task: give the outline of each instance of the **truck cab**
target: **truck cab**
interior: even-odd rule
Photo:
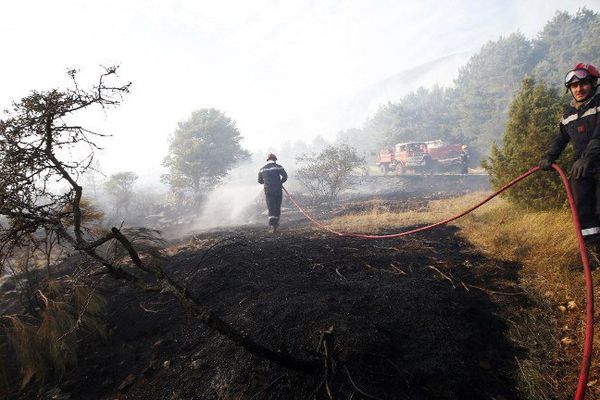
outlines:
[[[402,174],[408,170],[412,170],[415,172],[430,172],[432,168],[432,160],[427,151],[427,144],[424,142],[418,142],[409,142],[396,144],[395,149],[395,157],[396,171]]]
[[[377,164],[385,175],[390,171],[402,174],[410,170],[416,173],[431,173],[435,171],[448,171],[456,168],[460,168],[463,164],[461,156],[463,153],[461,144],[449,144],[441,140],[433,140],[429,141],[415,141],[396,144],[393,148],[389,148],[383,149],[379,152]]]
[[[377,165],[381,168],[382,172],[386,174],[390,171],[394,171],[402,175],[409,170],[417,172],[430,172],[433,166],[431,158],[427,151],[427,143],[414,141],[396,144],[393,149],[383,149],[379,152]]]

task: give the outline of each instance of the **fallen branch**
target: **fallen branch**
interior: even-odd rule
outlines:
[[[400,252],[400,249],[392,247],[385,247],[381,246],[373,245],[373,247],[378,249],[385,250],[390,250],[398,252]]]
[[[408,275],[407,273],[396,265],[395,266],[395,262],[391,262],[390,265],[398,274],[403,275]]]
[[[364,264],[367,268],[377,272],[382,272],[391,274],[396,275],[407,275],[407,273],[396,267],[391,264],[389,265],[395,270],[393,271],[389,270],[381,268],[381,269],[376,268],[368,264]]]
[[[502,292],[489,289],[469,284],[464,284],[463,282],[463,286],[466,286],[483,291],[490,294],[503,295],[515,296],[522,295],[528,295],[524,292],[515,292],[511,293],[507,292]]]
[[[401,275],[406,275],[404,276],[409,275],[406,272],[397,267],[392,265],[392,270],[393,268],[396,272],[396,274]]]
[[[324,385],[325,383],[325,390],[330,400],[335,400],[332,390],[329,383],[331,378],[335,372],[334,368],[335,368],[330,349],[331,342],[333,341],[333,333],[334,327],[330,325],[330,328],[322,332],[320,337],[319,346],[323,355],[324,366],[325,374]]]
[[[433,266],[428,266],[426,267],[434,270],[438,272],[443,278],[447,280],[452,284],[453,288],[457,288],[456,287],[453,280],[448,276],[442,272],[437,268]]]
[[[356,391],[357,391],[362,395],[368,398],[376,400],[382,400],[381,398],[371,395],[362,390],[354,383],[347,367],[344,366],[345,369],[348,377],[349,381]]]

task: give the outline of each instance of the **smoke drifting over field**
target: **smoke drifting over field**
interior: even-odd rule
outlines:
[[[209,193],[202,207],[202,210],[192,230],[202,230],[250,224],[259,222],[257,217],[258,207],[263,205],[262,191],[260,186],[252,183],[237,181],[233,181],[224,183]]]
[[[266,163],[261,158],[256,157],[232,170],[227,178],[220,184],[206,195],[195,221],[188,231],[197,231],[259,223],[266,222],[266,208],[262,186],[257,181],[258,170]]]

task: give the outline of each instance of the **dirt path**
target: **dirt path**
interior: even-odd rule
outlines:
[[[406,239],[370,241],[334,237],[307,229],[284,229],[277,237],[255,229],[199,235],[169,260],[167,269],[180,281],[187,280],[189,288],[229,322],[265,343],[301,357],[315,356],[320,332],[333,325],[335,344],[334,355],[335,369],[330,386],[336,399],[511,399],[519,397],[515,391],[516,357],[521,357],[525,351],[506,340],[507,321],[530,312],[533,302],[522,293],[517,281],[517,266],[485,258],[457,236],[455,228],[446,227]],[[111,334],[106,341],[86,340],[78,368],[68,374],[55,396],[76,399],[110,398],[147,399],[326,399],[322,372],[309,375],[287,371],[272,363],[257,359],[186,316],[176,304],[156,295],[140,296],[125,288],[114,287],[105,289],[113,311],[110,317]],[[209,253],[205,250],[219,241]]]

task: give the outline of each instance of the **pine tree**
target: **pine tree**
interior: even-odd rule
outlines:
[[[497,189],[524,172],[537,165],[552,140],[558,131],[558,122],[561,116],[562,106],[562,100],[556,91],[542,83],[536,85],[532,78],[527,78],[522,81],[521,89],[511,103],[505,132],[500,148],[495,142],[492,146],[490,157],[482,162],[482,166],[490,173],[492,186]],[[531,176],[524,182],[517,185],[506,192],[506,197],[513,203],[519,206],[542,210],[560,207],[564,205],[566,196],[558,175],[553,172],[540,172]],[[570,146],[563,154],[562,160],[570,159],[571,150]],[[559,163],[563,167],[564,161]]]
[[[485,44],[478,53],[471,57],[468,63],[459,70],[459,75],[455,81],[458,97],[456,106],[459,116],[458,126],[467,140],[470,147],[485,153],[491,142],[500,138],[504,130],[511,99],[519,89],[519,83],[528,73],[532,69],[531,42],[521,33],[516,33]]]

